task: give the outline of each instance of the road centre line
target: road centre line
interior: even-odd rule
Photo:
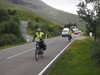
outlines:
[[[12,58],[20,55],[26,53],[35,49],[35,48],[28,50],[17,54],[6,58],[7,59],[11,59]]]
[[[46,44],[50,44],[56,41],[52,41]]]
[[[23,54],[36,49],[37,48],[34,48],[32,49],[19,53],[6,58],[7,59],[11,59],[12,58]],[[56,41],[57,40],[53,41],[52,41],[46,44],[50,44]]]

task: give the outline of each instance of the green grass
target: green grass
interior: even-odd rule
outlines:
[[[60,58],[49,72],[48,75],[100,75],[100,65],[97,65],[93,59],[92,59],[90,47],[92,43],[92,40],[88,39],[84,40],[79,40],[74,42],[71,46],[68,52],[65,52],[64,55],[60,56],[62,57]]]
[[[25,43],[20,43],[12,45],[7,45],[0,47],[0,50],[3,50],[4,49],[13,47],[21,45],[27,44],[29,43],[23,42]]]
[[[29,10],[24,6],[12,3],[12,2],[5,0],[0,0],[0,7],[7,10],[9,9],[14,10],[16,10],[20,19],[23,20],[29,20],[29,18],[34,18],[41,17],[39,16],[30,10]],[[44,18],[43,17],[43,19],[44,19]]]
[[[3,9],[7,9],[12,8],[10,9],[14,8],[7,2],[9,1],[4,0],[0,0],[0,7],[5,8]]]

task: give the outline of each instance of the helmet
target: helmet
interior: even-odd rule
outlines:
[[[36,30],[39,32],[41,32],[41,29],[39,28]]]

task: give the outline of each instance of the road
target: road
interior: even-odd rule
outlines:
[[[50,63],[63,49],[70,43],[67,39],[67,37],[55,37],[57,38],[46,39],[45,41],[47,45],[47,49],[44,53],[44,54],[43,58],[38,61],[35,60],[35,43],[31,43],[23,45],[10,48],[6,49],[0,51],[0,75],[36,75],[40,74],[41,71],[49,64],[50,64]],[[22,33],[23,31],[23,35],[26,39],[27,36],[29,36],[29,39],[31,42],[32,38],[32,37],[28,35],[26,29],[27,27],[27,22],[23,21],[21,27]],[[73,39],[78,37],[79,36],[74,36],[73,34]]]
[[[58,55],[56,54],[59,54],[69,43],[66,37],[55,37],[57,38],[46,39],[45,41],[47,44],[47,49],[44,53],[44,54],[43,58],[38,61],[36,61],[34,55],[35,57],[35,43],[31,43],[15,47],[6,49],[1,51],[0,52],[0,75],[38,75],[43,69],[45,67],[49,64],[52,59]],[[74,35],[73,40],[75,37]]]
[[[27,39],[27,35],[30,42],[31,41],[33,37],[28,34],[27,31],[27,21],[21,21],[21,30],[23,34],[23,35],[25,38],[26,39]]]

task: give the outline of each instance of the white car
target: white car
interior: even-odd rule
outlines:
[[[62,37],[64,37],[68,36],[69,28],[64,28],[62,31]]]

